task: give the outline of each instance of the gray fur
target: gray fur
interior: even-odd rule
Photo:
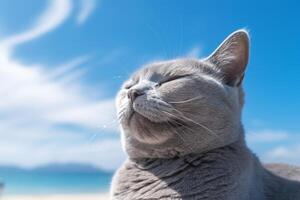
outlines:
[[[267,166],[273,173],[264,168],[245,144],[243,127],[241,121],[241,113],[244,101],[242,82],[248,60],[249,42],[247,31],[241,30],[230,35],[211,56],[203,60],[189,59],[183,59],[152,63],[147,65],[137,72],[124,84],[117,97],[117,106],[122,134],[123,147],[129,158],[117,172],[114,177],[111,190],[111,196],[113,200],[174,199],[192,200],[208,199],[215,200],[219,199],[226,200],[295,200],[300,199],[300,183],[286,178],[300,176],[299,168],[292,169],[288,166]],[[283,173],[286,169],[290,173]]]

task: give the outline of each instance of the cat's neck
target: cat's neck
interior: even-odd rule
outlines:
[[[167,195],[175,199],[203,199],[209,195],[212,199],[228,199],[232,200],[249,199],[255,199],[259,200],[266,199],[287,199],[287,194],[299,194],[299,184],[281,178],[267,171],[261,164],[254,154],[247,147],[242,133],[238,140],[228,145],[205,152],[189,154],[171,158],[147,158],[131,159],[124,163],[123,167],[119,170],[117,180],[113,195],[121,199],[139,199],[141,194],[146,198],[150,199],[157,196],[155,199],[162,199],[161,196]]]
[[[240,158],[248,159],[252,159],[253,155],[252,154],[246,145],[245,141],[244,136],[245,135],[241,134],[237,141],[234,142],[228,145],[199,153],[193,153],[181,156],[177,156],[172,158],[141,158],[129,159],[133,162],[137,164],[136,165],[142,169],[144,168],[147,169],[147,168],[155,163],[161,165],[161,167],[168,167],[168,165],[173,165],[174,161],[175,162],[181,163],[180,162],[190,165],[200,165],[203,161],[217,157],[221,157],[226,158],[230,155],[234,157],[237,156]]]
[[[188,144],[187,142],[182,140],[178,140],[177,137],[172,137],[168,140],[162,143],[156,144],[151,144],[139,141],[133,137],[126,136],[127,135],[131,135],[130,130],[129,132],[125,132],[125,137],[128,138],[126,142],[124,142],[125,146],[124,146],[127,153],[130,158],[135,161],[146,160],[151,160],[180,159],[186,157],[204,155],[209,152],[217,150],[221,150],[225,149],[229,147],[241,148],[246,149],[244,134],[244,129],[241,123],[235,130],[229,133],[218,133],[221,135],[225,135],[229,136],[225,139],[216,135],[208,140],[203,140],[195,139],[192,144]],[[194,138],[189,138],[190,142]],[[198,134],[204,134],[203,132]]]
[[[202,197],[207,196],[217,196],[211,199],[243,199],[251,193],[252,199],[259,199],[252,190],[252,185],[249,193],[249,188],[256,178],[255,171],[255,160],[253,156],[246,146],[242,136],[239,140],[229,145],[205,152],[199,153],[195,153],[173,158],[154,158],[132,159],[125,163],[119,173],[119,179],[122,184],[115,188],[116,195],[125,196],[130,194],[134,195],[141,191],[147,190],[148,191],[155,190],[160,184],[162,187],[161,192],[168,194],[172,194],[177,199],[182,199],[183,195],[198,194]],[[154,192],[148,195],[152,197],[157,194]],[[216,188],[217,192],[206,188]],[[234,194],[238,198],[230,198]],[[225,194],[229,198],[223,198]],[[186,188],[190,188],[188,193]],[[257,184],[258,188],[262,185]],[[136,198],[127,198],[131,200]],[[147,186],[143,185],[147,182]],[[141,187],[137,189],[138,185]]]

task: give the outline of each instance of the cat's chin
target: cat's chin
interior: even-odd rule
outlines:
[[[128,131],[129,131],[131,136],[132,136],[139,141],[143,143],[153,144],[157,144],[162,143],[171,138],[174,134],[169,131],[169,127],[167,123],[168,122],[154,122],[140,114],[136,112],[133,112],[128,119],[129,120],[128,125]]]

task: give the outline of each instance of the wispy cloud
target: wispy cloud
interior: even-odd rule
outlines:
[[[195,46],[189,50],[184,56],[186,57],[193,58],[200,58],[201,54],[201,48],[199,46]]]
[[[259,156],[263,162],[287,163],[292,164],[300,164],[300,135],[296,133],[292,133],[287,131],[278,130],[264,129],[265,130],[251,131],[250,133],[246,134],[246,138],[249,145],[254,149],[256,149],[256,152]]]
[[[65,63],[64,63],[57,67],[53,70],[51,72],[48,76],[48,78],[56,79],[60,79],[61,78],[66,79],[66,76],[68,76],[76,78],[75,74],[78,74],[78,72],[76,72],[78,67],[83,65],[86,61],[87,62],[90,57],[91,56],[85,55],[84,56],[80,56],[73,59]],[[71,79],[72,81],[72,78]]]
[[[80,0],[80,10],[77,16],[77,20],[76,18],[77,24],[79,24],[80,25],[84,23],[92,13],[94,10],[96,6],[96,0]]]
[[[251,132],[246,135],[249,142],[253,142],[262,143],[269,142],[282,141],[288,138],[289,136],[287,132],[286,131],[270,130],[258,130],[260,131]]]
[[[267,161],[270,162],[274,162],[278,163],[280,162],[285,163],[289,163],[299,165],[300,163],[300,143],[294,145],[278,146],[266,152],[263,158]]]
[[[19,44],[29,41],[38,37],[54,29],[63,23],[71,13],[72,9],[72,1],[70,0],[51,0],[53,1],[49,1],[48,0],[49,4],[47,8],[40,17],[39,17],[31,28],[25,32],[19,33],[8,38],[7,38],[0,42],[0,45],[3,50],[2,51],[6,50],[7,51]]]
[[[72,0],[54,0],[49,2],[48,6],[32,27],[25,31],[0,41],[0,94],[1,98],[0,105],[0,164],[16,164],[22,166],[30,167],[51,162],[88,162],[107,169],[114,167],[122,160],[122,156],[118,139],[95,140],[91,142],[91,135],[99,133],[103,128],[107,132],[115,132],[117,129],[115,115],[114,100],[110,98],[103,99],[95,98],[92,93],[101,94],[101,90],[89,92],[88,87],[81,82],[82,71],[79,67],[89,60],[89,56],[80,56],[55,67],[51,67],[44,65],[26,65],[10,55],[19,44],[38,38],[53,30],[66,21],[72,10]],[[111,152],[116,154],[108,156],[104,152]]]

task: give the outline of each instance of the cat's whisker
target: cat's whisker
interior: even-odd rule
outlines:
[[[178,131],[172,126],[172,122],[167,122],[168,126],[169,124],[170,129],[172,129],[177,136],[178,134],[178,136],[184,143],[185,141],[185,139],[179,134],[178,133]]]
[[[170,121],[177,124],[178,124],[184,127],[184,128],[188,129],[193,133],[195,133],[195,130],[192,129],[183,123],[179,123],[178,121],[174,120]],[[167,114],[172,115],[170,116],[177,117],[172,114],[165,111],[162,112],[165,112]],[[186,134],[186,132],[182,129],[181,131]],[[201,137],[200,135],[199,137]],[[193,150],[192,148],[191,150]]]
[[[123,118],[125,113],[126,113],[127,109],[125,106],[119,110],[117,114],[117,119],[118,117],[119,121],[123,119],[121,118]]]
[[[177,121],[173,120],[173,122],[175,122],[177,124],[181,125],[186,128],[192,131],[193,132],[195,131],[186,125],[182,123],[180,123]],[[179,117],[175,115],[166,111],[161,111],[175,118],[181,120],[178,118]]]
[[[167,123],[169,126],[174,132],[173,133],[179,137],[182,141],[184,143],[186,143],[185,139],[181,135],[176,128],[173,127],[171,123],[173,122],[167,122]],[[193,148],[188,145],[188,147],[191,151],[192,152],[193,152]],[[179,123],[175,121],[174,121],[174,123]],[[184,133],[185,133],[182,129],[181,131]]]
[[[216,133],[204,125],[194,121],[194,120],[191,119],[185,116],[182,116],[183,118],[201,127],[206,130],[212,135],[216,138],[219,139],[220,139],[218,135],[216,134],[218,133]]]
[[[176,104],[187,103],[198,99],[202,99],[204,97],[202,95],[200,96],[201,95],[194,97],[190,99],[180,101],[174,102],[167,102],[170,104]]]
[[[176,118],[183,120],[180,118],[182,118],[187,121],[189,121],[201,127],[206,130],[214,136],[215,138],[220,139],[218,135],[216,134],[218,133],[216,133],[204,125],[200,124],[201,123],[196,122],[193,120],[185,116],[178,110],[174,108],[172,109],[177,112],[180,116],[173,115],[174,117],[178,117]]]
[[[124,115],[125,111],[122,111],[118,113],[117,117],[120,122],[124,117]]]

